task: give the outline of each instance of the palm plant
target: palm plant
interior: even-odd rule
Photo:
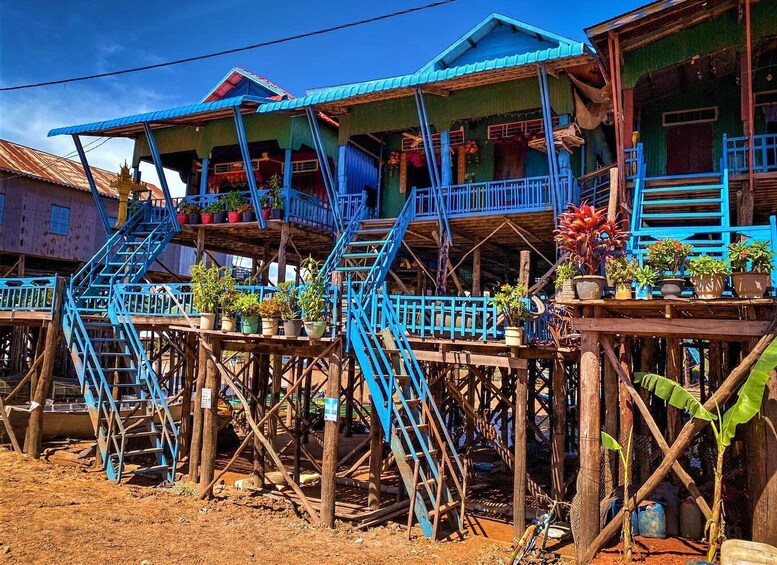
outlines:
[[[736,433],[737,426],[748,422],[759,412],[770,373],[777,367],[777,340],[773,340],[756,362],[747,379],[737,393],[736,402],[722,415],[718,406],[716,415],[704,408],[700,401],[678,383],[662,376],[650,373],[635,373],[634,378],[636,383],[676,408],[686,411],[693,417],[709,422],[712,428],[717,448],[712,514],[707,524],[708,540],[709,545],[707,561],[713,561],[721,544],[724,532],[722,492],[723,466],[725,451],[730,445]]]

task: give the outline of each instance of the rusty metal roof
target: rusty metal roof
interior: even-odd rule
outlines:
[[[59,156],[8,141],[0,139],[0,169],[14,174],[36,179],[79,190],[91,191],[82,166],[79,162],[63,158]],[[118,192],[110,186],[118,174],[94,167],[90,167],[99,192],[103,196],[118,199]],[[154,185],[148,184],[154,197],[163,198],[163,192]]]

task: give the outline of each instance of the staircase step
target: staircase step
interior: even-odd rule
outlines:
[[[719,204],[723,203],[723,198],[700,198],[696,199],[684,199],[662,200],[643,200],[643,208],[647,207],[662,206],[689,206],[705,204]]]
[[[370,246],[372,245],[377,246],[385,244],[387,240],[353,240],[346,245],[349,246]]]
[[[372,264],[368,266],[339,266],[335,267],[334,271],[351,272],[368,272],[372,268]]]
[[[707,185],[701,185],[683,186],[646,188],[642,189],[642,194],[662,194],[684,192],[703,192],[715,190],[716,191],[721,191],[724,187],[719,184],[711,184]]]
[[[426,456],[425,451],[419,451],[414,453],[409,453],[405,455],[405,460],[410,460],[416,458],[423,460]],[[439,455],[439,450],[433,448],[428,450],[428,453],[434,458],[438,453]]]
[[[124,457],[130,457],[161,453],[164,449],[161,447],[155,447],[151,448],[146,448],[133,450],[129,450],[124,452]]]
[[[138,475],[153,474],[157,474],[162,473],[171,469],[170,465],[158,465],[150,467],[141,468],[131,471],[132,474]]]
[[[409,408],[411,408],[418,407],[421,403],[421,399],[417,398],[407,398],[409,399],[405,399],[405,402]],[[399,406],[399,407],[403,407],[403,406],[400,401],[395,401],[395,404]]]
[[[124,437],[128,439],[132,439],[144,437],[158,436],[160,432],[156,430],[150,431],[144,430],[137,432],[132,431],[125,434]]]
[[[429,428],[429,425],[425,423],[420,423],[422,424],[417,424],[417,429],[418,427],[419,432],[424,433],[428,432]],[[414,429],[412,425],[408,425],[410,426],[405,426],[404,429],[410,433],[410,432],[414,432]]]
[[[360,253],[347,253],[343,254],[343,259],[354,259],[371,258],[376,258],[381,254],[377,252],[362,252]]]
[[[380,227],[365,229],[360,229],[355,231],[354,233],[360,235],[366,234],[389,233],[392,229],[392,227],[388,226],[386,227]]]
[[[640,215],[640,218],[645,219],[674,219],[678,220],[693,219],[716,218],[720,218],[724,216],[726,212],[690,212],[686,213],[644,213]]]

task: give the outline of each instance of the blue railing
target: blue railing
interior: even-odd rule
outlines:
[[[355,194],[338,194],[338,204],[343,222],[349,222],[359,210],[363,202],[366,209],[364,216],[365,220],[376,217],[376,210],[366,205],[367,197],[366,192]]]
[[[19,311],[52,312],[54,307],[54,290],[56,283],[56,277],[40,277],[36,278],[0,278],[0,311]]]
[[[777,134],[761,134],[753,136],[753,169],[755,173],[764,173],[777,171]],[[724,164],[732,174],[745,174],[749,171],[748,156],[749,150],[748,137],[729,137],[725,134],[723,138],[724,150]]]
[[[606,207],[609,200],[610,186],[610,170],[616,165],[611,165],[592,172],[577,179],[579,188],[578,203],[586,202],[597,207]]]
[[[449,339],[473,338],[485,341],[499,339],[504,333],[498,326],[499,311],[490,297],[457,297],[435,296],[389,295],[399,321],[410,334],[423,338],[434,337]],[[373,301],[374,308],[378,301]]]
[[[628,180],[634,180],[638,178],[644,178],[645,174],[645,166],[643,146],[642,143],[638,143],[636,148],[628,148],[624,150],[625,156],[624,162],[625,170],[625,178]]]
[[[292,188],[288,188],[283,191],[285,221],[292,222],[302,225],[328,231],[334,231],[334,219],[330,204],[314,196],[304,193]]]
[[[189,316],[198,316],[199,312],[194,305],[194,296],[190,283],[169,283],[167,284],[118,284],[114,286],[114,291],[127,314],[134,316],[172,317],[182,317],[184,313]],[[276,287],[256,285],[249,286],[237,284],[236,289],[241,292],[259,294],[261,299],[272,294],[277,291]]]
[[[549,176],[539,176],[516,179],[454,185],[442,188],[442,198],[447,210],[448,217],[476,216],[498,213],[541,211],[552,209],[552,202]],[[415,189],[415,220],[435,219],[437,215],[437,201],[431,188]],[[567,176],[559,176],[559,185],[562,192],[560,200],[567,202],[574,200],[573,184]]]

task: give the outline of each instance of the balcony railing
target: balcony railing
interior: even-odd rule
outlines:
[[[458,217],[520,212],[544,211],[553,209],[549,175],[516,179],[454,185],[442,188],[442,196],[449,218]],[[416,219],[433,219],[437,217],[437,207],[436,200],[431,188],[416,189],[416,204],[415,215]],[[559,176],[559,186],[560,194],[558,200],[566,203],[574,200],[573,183],[568,176]]]
[[[338,204],[343,221],[347,223],[353,216],[362,204],[367,198],[366,192],[355,194],[342,194],[338,195]],[[374,218],[376,215],[376,209],[367,207],[366,219]]]
[[[434,337],[446,339],[479,339],[485,341],[498,339],[504,332],[498,328],[499,313],[491,298],[481,297],[456,297],[434,296],[390,295],[390,299],[400,322],[410,334],[423,338]]]
[[[330,204],[314,196],[304,193],[292,188],[284,189],[284,217],[287,222],[293,222],[304,226],[311,227],[328,231],[333,231],[334,220]]]
[[[194,305],[194,296],[190,283],[166,283],[164,284],[121,284],[115,285],[114,290],[128,313],[135,316],[172,317],[181,317],[184,313],[189,316],[198,316],[199,312]],[[235,288],[242,292],[259,294],[261,299],[274,293],[277,289],[273,287],[257,285],[249,286],[239,285]]]
[[[56,283],[56,277],[41,277],[37,278],[0,278],[0,311],[52,312],[54,305],[54,291]]]
[[[753,136],[753,169],[755,173],[765,173],[777,171],[777,134],[762,134]],[[749,151],[748,137],[729,137],[724,134],[723,143],[725,148],[724,155],[724,167],[728,168],[730,174],[745,174],[749,171],[748,156]]]

